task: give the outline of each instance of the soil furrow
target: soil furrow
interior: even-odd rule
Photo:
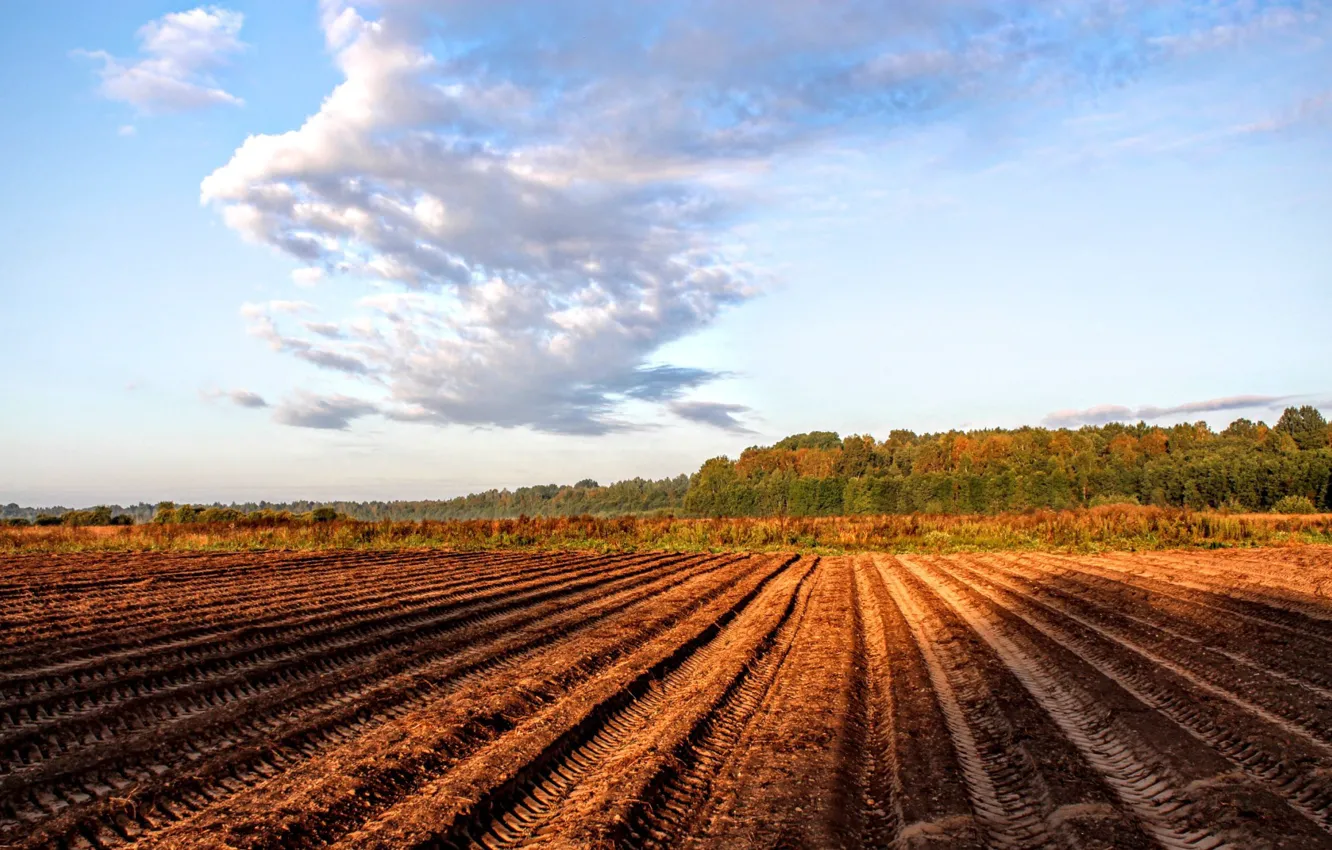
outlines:
[[[0,555],[0,847],[272,850],[455,847],[644,848],[1075,848],[1079,850],[1332,850],[1332,546],[1293,545],[1266,549],[1076,555],[1037,551],[948,555],[811,557],[660,553],[371,551]]]
[[[253,699],[275,689],[288,688],[301,681],[325,678],[345,669],[353,670],[372,664],[382,668],[381,658],[428,643],[428,639],[446,639],[450,633],[479,620],[621,578],[647,574],[673,563],[670,559],[660,563],[648,562],[604,575],[573,574],[463,597],[433,607],[426,615],[395,617],[378,629],[333,629],[335,638],[302,641],[305,645],[283,655],[269,658],[260,655],[248,667],[220,668],[215,675],[168,679],[161,687],[131,694],[105,705],[75,705],[72,712],[44,711],[50,718],[44,722],[28,723],[0,737],[0,752],[15,753],[19,760],[0,763],[0,794],[10,786],[3,772],[22,773],[30,766],[77,755],[84,747],[100,750],[117,747],[120,737],[136,735],[164,720],[178,721]]]
[[[846,558],[826,559],[811,587],[801,622],[773,675],[772,684],[753,696],[756,703],[718,767],[709,797],[701,805],[679,843],[691,847],[775,846],[828,847],[858,846],[864,810],[857,786],[863,772],[864,692],[857,693],[855,624],[845,608],[854,588],[853,564]]]
[[[1060,847],[1049,821],[1054,809],[1048,790],[1025,747],[1014,740],[1013,732],[987,685],[972,667],[970,655],[962,637],[931,610],[924,586],[912,575],[894,563],[878,563],[892,595],[908,621],[923,656],[966,781],[974,813],[990,847]]]
[[[624,564],[610,563],[585,569],[557,564],[539,571],[524,570],[519,580],[502,570],[483,579],[450,585],[416,599],[410,592],[384,606],[371,606],[346,615],[318,617],[298,625],[257,629],[241,636],[216,636],[188,647],[172,647],[172,657],[153,664],[139,658],[134,666],[117,669],[83,670],[60,675],[56,680],[30,679],[20,685],[34,695],[0,701],[0,715],[8,719],[9,730],[0,724],[0,753],[17,745],[12,738],[23,735],[49,735],[67,717],[86,717],[93,712],[158,693],[169,696],[183,686],[198,686],[215,674],[217,678],[243,678],[246,671],[309,658],[318,648],[347,647],[376,636],[428,626],[435,616],[521,589],[548,586],[588,572],[607,572]]]
[[[750,605],[767,586],[766,582],[714,622],[613,695],[592,707],[589,712],[501,785],[493,789],[426,846],[503,848],[543,843],[541,828],[568,798],[578,784],[632,737],[641,734],[667,706],[675,693],[688,687],[692,679],[706,674],[729,651],[736,651],[730,639],[738,632],[741,640],[756,627],[765,608]],[[806,569],[795,584],[774,589],[766,597],[768,610],[780,600],[784,603],[776,620],[757,639],[760,648],[794,613],[801,586],[812,570]]]
[[[1045,710],[1148,833],[1164,848],[1208,850],[1226,845],[1221,837],[1211,832],[1193,812],[1194,803],[1183,790],[1184,784],[1148,745],[1104,708],[1108,702],[1103,695],[1086,691],[1071,682],[1088,680],[1086,676],[1071,677],[1026,636],[1016,633],[978,601],[967,597],[975,591],[940,577],[940,572],[920,569],[904,557],[900,559],[920,577],[927,578],[932,589],[968,622],[972,629],[986,641]]]
[[[412,603],[425,606],[433,595],[456,592],[515,573],[532,579],[559,569],[571,569],[583,565],[575,558],[566,564],[556,561],[549,563],[519,560],[480,572],[466,565],[419,575],[410,570],[395,572],[393,585],[386,589],[350,588],[340,593],[323,594],[317,590],[303,589],[288,595],[276,587],[253,599],[238,597],[227,607],[236,609],[234,621],[201,626],[217,613],[196,595],[192,601],[188,626],[151,638],[137,638],[119,629],[111,652],[107,653],[104,634],[97,645],[101,652],[91,656],[85,651],[54,664],[55,650],[42,655],[40,667],[14,668],[0,675],[0,695],[39,692],[46,694],[64,687],[72,688],[101,674],[100,668],[124,664],[124,670],[110,669],[106,675],[122,676],[163,654],[177,654],[184,662],[195,660],[189,651],[197,647],[214,648],[280,638],[286,632],[298,633],[304,629],[333,627],[339,616],[364,620],[401,610]],[[356,578],[373,583],[378,576],[363,573]],[[183,622],[177,613],[164,616],[175,624]],[[273,606],[271,601],[280,593],[281,607]],[[265,612],[256,616],[255,605],[262,605]],[[599,566],[611,566],[615,559],[607,559]],[[146,599],[138,605],[152,604]]]
[[[1205,643],[1183,641],[1153,625],[1134,620],[1118,610],[1101,607],[1083,593],[1071,593],[1044,581],[1039,586],[1041,595],[1057,605],[1068,615],[1100,631],[1212,695],[1233,702],[1243,710],[1281,728],[1290,736],[1303,739],[1313,749],[1332,756],[1332,707],[1310,699],[1305,689],[1240,664]]]
[[[603,786],[600,797],[585,794],[578,803],[581,810],[598,812],[593,818],[584,819],[581,830],[567,829],[559,838],[572,843],[607,843],[623,847],[676,847],[698,819],[703,805],[713,794],[726,764],[734,757],[743,736],[773,686],[803,626],[808,610],[809,594],[801,598],[799,587],[782,619],[763,638],[734,675],[730,675],[720,695],[692,711],[676,713],[674,747],[646,740],[620,758],[612,773],[620,777],[614,785]],[[565,819],[577,822],[577,813]]]
[[[1256,671],[1313,692],[1325,699],[1332,698],[1332,673],[1307,661],[1328,648],[1321,642],[1270,623],[1261,623],[1192,600],[1124,584],[1093,573],[1066,569],[1061,562],[1034,559],[1014,562],[985,559],[989,564],[1070,594],[1149,628],[1155,628],[1172,638],[1210,649]]]
[[[249,838],[280,832],[283,846],[326,844],[404,799],[473,751],[506,733],[525,717],[625,655],[639,642],[652,641],[682,620],[744,590],[736,589],[751,580],[751,571],[740,565],[720,570],[716,577],[704,574],[631,600],[603,599],[590,604],[590,612],[569,612],[569,625],[555,624],[528,636],[517,632],[505,640],[514,647],[501,677],[492,672],[468,677],[419,708],[347,745],[328,752],[307,771],[299,771],[208,815],[218,831],[239,819],[262,823],[265,810],[300,811],[300,815],[270,826],[251,828]],[[329,777],[322,765],[331,759],[348,767],[339,777]],[[656,607],[656,600],[677,603],[670,607]]]
[[[1247,712],[1230,700],[1219,698],[1187,676],[1182,676],[1048,601],[1042,600],[1011,577],[970,571],[970,586],[1004,606],[1040,633],[1076,652],[1088,664],[1140,702],[1154,709],[1244,772],[1231,779],[1220,777],[1212,784],[1219,795],[1229,786],[1237,795],[1246,793],[1240,778],[1245,775],[1279,797],[1311,822],[1307,827],[1286,823],[1284,828],[1296,835],[1315,827],[1332,832],[1332,765],[1321,751],[1311,750],[1301,738],[1292,738],[1260,717]],[[1332,846],[1313,839],[1305,833],[1303,846]],[[1265,808],[1260,799],[1256,805],[1259,810]]]
[[[379,711],[416,695],[380,685],[390,676],[418,672],[428,681],[429,665],[449,658],[451,654],[475,641],[476,637],[525,627],[588,599],[621,589],[630,590],[656,581],[653,572],[592,584],[573,597],[557,594],[534,608],[524,608],[516,603],[462,626],[449,642],[436,645],[429,641],[407,647],[395,661],[381,658],[375,668],[347,677],[320,676],[311,687],[284,687],[247,704],[230,703],[213,714],[183,720],[166,729],[150,727],[143,735],[141,744],[115,746],[99,757],[76,756],[36,765],[33,771],[9,778],[17,784],[13,793],[30,793],[33,787],[48,788],[49,802],[37,797],[26,807],[10,794],[8,805],[19,811],[58,813],[61,809],[110,794],[118,787],[151,781],[158,773],[169,773],[216,752],[247,749],[246,741],[261,741],[290,724],[327,707],[347,716],[356,716],[356,706],[368,702],[380,705]],[[102,781],[105,776],[115,777],[113,782]]]

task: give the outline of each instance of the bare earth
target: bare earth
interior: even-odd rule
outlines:
[[[1207,553],[946,556],[626,555],[407,552],[53,555],[0,557],[0,847],[467,847],[1332,848],[1332,548],[1292,547]]]

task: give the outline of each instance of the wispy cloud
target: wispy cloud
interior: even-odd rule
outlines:
[[[1327,125],[1332,122],[1332,89],[1302,99],[1292,107],[1263,119],[1232,128],[1233,134],[1275,134],[1304,128]]]
[[[1098,405],[1082,410],[1067,409],[1053,412],[1043,418],[1042,422],[1046,427],[1056,428],[1075,427],[1083,425],[1102,425],[1110,422],[1130,420],[1136,418],[1132,408],[1119,405]]]
[[[226,393],[233,403],[239,406],[247,408],[263,408],[269,405],[262,396],[256,393],[244,390],[236,389]]]
[[[141,56],[134,59],[120,59],[104,51],[79,50],[76,54],[100,61],[101,93],[109,99],[129,103],[144,112],[175,112],[216,105],[242,105],[241,99],[218,86],[210,73],[225,63],[229,56],[245,48],[238,36],[244,19],[241,13],[211,6],[165,15],[142,26],[137,34]],[[122,126],[122,135],[129,135]]]
[[[259,394],[243,389],[224,390],[214,388],[202,390],[200,394],[202,398],[209,401],[221,399],[225,399],[238,406],[251,409],[264,408],[268,406],[267,401]]]
[[[1060,410],[1047,415],[1041,422],[1048,427],[1055,428],[1078,427],[1084,425],[1101,425],[1111,422],[1142,420],[1153,420],[1173,416],[1217,412],[1275,406],[1296,397],[1292,396],[1238,395],[1164,407],[1152,406],[1143,406],[1136,409],[1119,405],[1100,405],[1081,410]]]
[[[275,410],[274,419],[279,423],[301,427],[330,430],[346,430],[353,419],[376,413],[378,408],[370,402],[341,395],[324,396],[302,392],[283,400]]]
[[[736,415],[750,412],[750,408],[744,405],[713,402],[676,400],[668,405],[669,410],[677,416],[686,420],[711,426],[733,433],[742,434],[750,434],[754,433],[739,420]]]

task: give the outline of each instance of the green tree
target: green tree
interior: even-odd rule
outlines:
[[[733,515],[729,510],[733,490],[738,478],[733,464],[725,455],[707,460],[697,473],[691,477],[689,490],[685,498],[685,508],[693,513],[708,516],[720,516]]]
[[[1306,405],[1298,408],[1292,407],[1286,408],[1273,430],[1289,435],[1301,451],[1308,451],[1328,447],[1328,423],[1320,411],[1312,406]]]

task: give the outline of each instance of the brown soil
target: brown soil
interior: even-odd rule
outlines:
[[[852,556],[372,552],[58,555],[0,558],[0,847],[481,847],[1332,848],[1332,548],[1286,547],[1235,552],[1062,555]]]

